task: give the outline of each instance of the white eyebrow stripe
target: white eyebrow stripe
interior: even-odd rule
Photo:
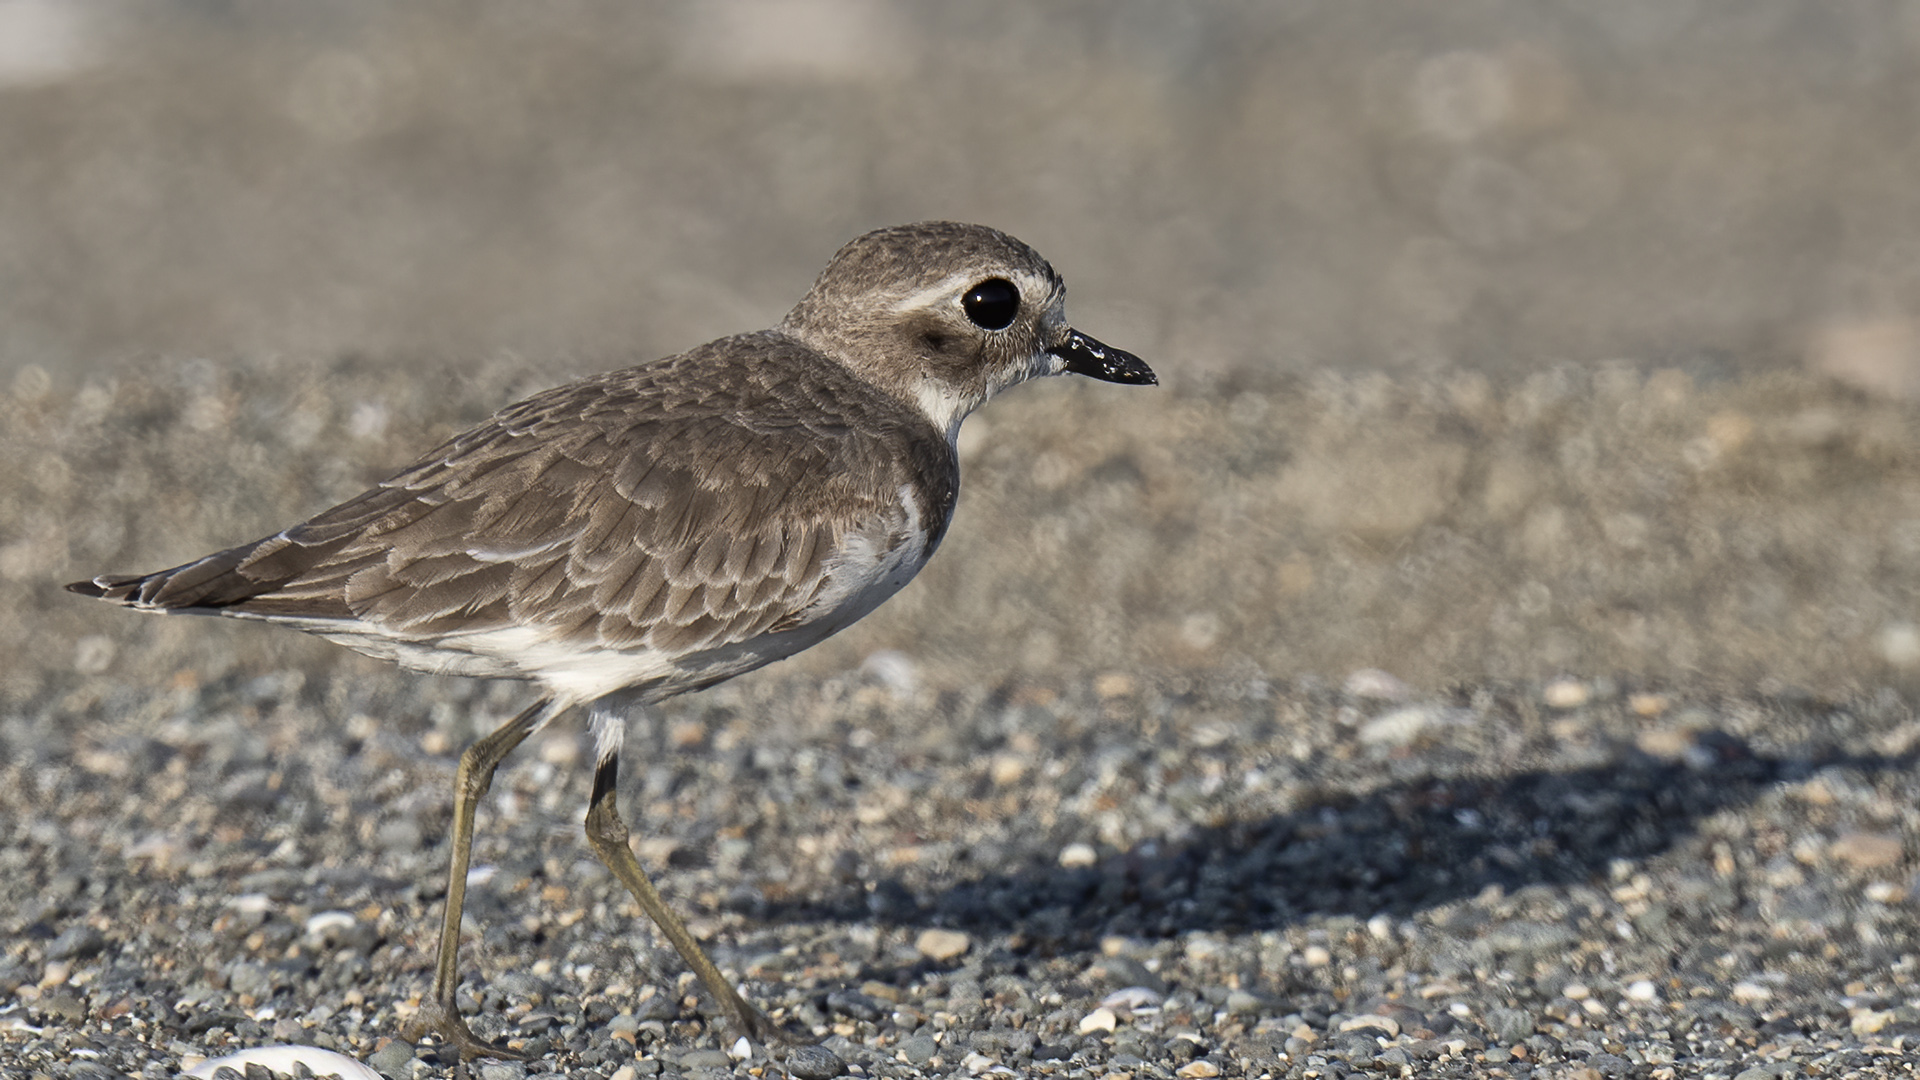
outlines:
[[[962,286],[972,284],[977,276],[977,272],[953,273],[934,284],[909,295],[895,304],[892,309],[896,313],[904,313],[931,307],[949,295],[956,293]]]
[[[979,268],[951,274],[934,284],[908,295],[894,304],[891,310],[897,314],[926,309],[957,295],[966,287],[992,276],[1004,276],[1013,280],[1020,291],[1023,304],[1036,302],[1043,307],[1051,305],[1055,297],[1055,288],[1052,283],[1024,270],[999,271],[987,268]]]

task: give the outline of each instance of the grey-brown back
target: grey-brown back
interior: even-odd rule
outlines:
[[[357,632],[432,646],[486,631],[526,627],[558,645],[596,649],[699,653],[794,628],[824,587],[828,560],[846,534],[898,516],[903,488],[924,502],[913,510],[929,554],[949,521],[958,487],[957,463],[949,443],[918,412],[787,335],[771,331],[727,338],[658,362],[592,377],[530,397],[443,445],[375,488],[286,531],[159,573],[75,583],[74,590],[139,607],[284,620],[355,646]],[[412,663],[441,670],[460,670],[459,664]],[[405,661],[391,649],[367,651]]]

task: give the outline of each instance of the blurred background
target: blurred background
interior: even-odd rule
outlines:
[[[940,216],[994,224],[1039,247],[1068,278],[1076,324],[1151,361],[1164,383],[1150,391],[1064,380],[1020,389],[968,422],[962,509],[939,559],[880,614],[784,670],[868,668],[941,686],[1058,673],[1203,671],[1331,682],[1374,667],[1425,687],[1570,674],[1628,685],[1732,685],[1821,693],[1910,684],[1920,667],[1920,437],[1920,8],[1893,0],[1473,0],[1457,3],[887,3],[876,0],[730,0],[696,3],[263,3],[0,0],[0,453],[1,699],[21,703],[85,677],[141,681],[372,664],[291,633],[126,615],[61,593],[59,583],[100,572],[151,570],[270,532],[350,496],[518,395],[776,321],[841,243],[876,226]]]

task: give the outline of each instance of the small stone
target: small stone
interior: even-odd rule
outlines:
[[[1168,988],[1166,982],[1137,959],[1124,955],[1107,955],[1096,961],[1090,966],[1089,971],[1098,973],[1123,987],[1144,987],[1164,995]]]
[[[1879,1011],[1868,1009],[1855,1014],[1850,1020],[1849,1029],[1855,1036],[1876,1035],[1894,1019],[1894,1014],[1891,1010]]]
[[[873,1022],[880,1020],[885,1014],[885,1010],[881,1003],[864,993],[856,990],[841,990],[830,993],[827,998],[827,1006],[834,1011],[858,1020]]]
[[[477,1071],[480,1080],[526,1080],[526,1067],[519,1062],[503,1061],[490,1061],[480,1066]]]
[[[1630,695],[1628,699],[1629,708],[1637,715],[1648,718],[1656,717],[1665,713],[1671,707],[1671,700],[1665,695],[1656,693],[1642,692]]]
[[[1317,945],[1309,945],[1301,953],[1303,959],[1308,966],[1317,968],[1328,966],[1332,961],[1332,956],[1329,950],[1323,946]]]
[[[898,1044],[898,1051],[908,1063],[917,1067],[925,1065],[940,1052],[938,1043],[928,1035],[916,1034]]]
[[[1357,732],[1357,738],[1363,745],[1397,747],[1409,746],[1426,730],[1439,724],[1444,718],[1443,710],[1430,706],[1414,705],[1390,711],[1365,723]]]
[[[1522,919],[1492,926],[1485,937],[1485,944],[1498,951],[1531,954],[1554,952],[1572,945],[1578,940],[1576,933],[1562,925]]]
[[[1085,1015],[1078,1024],[1078,1031],[1084,1035],[1100,1032],[1113,1032],[1118,1024],[1117,1015],[1112,1009],[1102,1006]]]
[[[1889,665],[1899,668],[1912,668],[1920,665],[1920,629],[1908,622],[1895,622],[1884,626],[1874,640],[1882,657]]]
[[[787,1053],[784,1063],[789,1073],[800,1080],[830,1080],[847,1072],[846,1063],[830,1050],[818,1045],[804,1045],[791,1048]]]
[[[1632,1063],[1623,1056],[1603,1052],[1592,1054],[1587,1060],[1587,1064],[1606,1078],[1619,1077],[1628,1075],[1632,1068]]]
[[[1386,671],[1375,668],[1363,668],[1351,672],[1344,681],[1343,689],[1348,695],[1364,699],[1399,702],[1407,700],[1412,694],[1412,689],[1405,683]]]
[[[1590,700],[1591,690],[1587,685],[1577,680],[1569,679],[1561,679],[1550,683],[1543,689],[1543,699],[1549,707],[1557,709],[1573,709],[1585,704]]]
[[[367,1064],[381,1074],[394,1080],[412,1080],[417,1062],[414,1055],[414,1048],[404,1041],[394,1040],[372,1054],[367,1060]]]
[[[1257,995],[1245,990],[1233,990],[1226,996],[1225,1009],[1230,1016],[1249,1016],[1258,1015],[1264,1007],[1264,1001]]]
[[[1118,1013],[1157,1007],[1164,1001],[1164,995],[1151,988],[1140,986],[1130,986],[1115,991],[1105,996],[1100,1003],[1102,1007],[1111,1009]]]
[[[375,842],[382,849],[391,852],[408,852],[418,850],[425,843],[420,823],[411,818],[398,818],[386,822],[376,829]]]
[[[311,948],[329,948],[346,939],[359,927],[359,921],[352,913],[339,910],[328,910],[314,914],[306,920],[303,929],[306,944]]]
[[[1497,1008],[1488,1011],[1485,1016],[1485,1024],[1492,1038],[1502,1043],[1511,1044],[1521,1042],[1534,1033],[1536,1021],[1532,1013],[1521,1009]]]
[[[1364,1014],[1345,1019],[1339,1026],[1340,1031],[1372,1030],[1380,1032],[1390,1039],[1398,1036],[1401,1029],[1398,1022],[1389,1017],[1377,1014]]]
[[[694,1049],[682,1054],[679,1064],[686,1069],[713,1069],[730,1070],[733,1066],[733,1060],[725,1051],[714,1049]]]
[[[1832,856],[1861,869],[1875,869],[1896,865],[1902,857],[1902,843],[1897,836],[1859,831],[1844,833],[1831,844],[1830,851]]]
[[[1058,857],[1058,862],[1061,867],[1070,869],[1091,867],[1097,864],[1098,858],[1096,849],[1089,844],[1076,842],[1066,845],[1061,851]]]
[[[1874,881],[1865,886],[1863,893],[1866,899],[1878,903],[1889,904],[1901,902],[1907,898],[1907,891],[1899,885],[1884,881]]]
[[[87,1013],[85,1002],[75,994],[61,992],[44,995],[37,1003],[35,1008],[42,1016],[63,1021],[69,1024],[79,1024],[85,1020]]]
[[[1188,1063],[1177,1070],[1176,1075],[1187,1080],[1195,1080],[1195,1078],[1211,1078],[1221,1076],[1221,1071],[1217,1064],[1205,1058],[1200,1058]]]
[[[1625,990],[1625,997],[1635,1002],[1653,1002],[1659,999],[1658,988],[1652,981],[1643,979],[1632,982]]]
[[[1731,990],[1731,996],[1737,1003],[1750,1005],[1764,1002],[1770,1000],[1773,995],[1771,990],[1757,983],[1742,981],[1734,985]]]
[[[948,961],[963,955],[971,948],[971,940],[966,933],[947,929],[931,928],[922,932],[916,939],[915,947],[922,955],[937,961]]]
[[[1635,745],[1642,752],[1652,757],[1670,761],[1680,759],[1692,748],[1696,741],[1693,733],[1681,728],[1662,728],[1642,731],[1635,738]]]

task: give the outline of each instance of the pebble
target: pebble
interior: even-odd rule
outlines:
[[[1832,856],[1859,869],[1879,869],[1899,864],[1903,853],[1903,844],[1897,836],[1861,831],[1854,831],[1840,835],[1831,845],[1829,851]]]
[[[1850,1018],[1849,1029],[1855,1035],[1874,1035],[1883,1030],[1894,1018],[1894,1013],[1890,1010],[1879,1011],[1868,1009],[1855,1014]]]
[[[1542,696],[1545,703],[1552,708],[1564,710],[1574,709],[1586,704],[1591,699],[1591,688],[1581,680],[1561,679],[1549,683],[1543,689]]]
[[[1118,1017],[1113,1009],[1103,1006],[1088,1013],[1079,1020],[1078,1031],[1084,1035],[1099,1032],[1113,1032],[1118,1025]]]
[[[1440,725],[1446,714],[1446,710],[1426,705],[1414,705],[1393,710],[1370,720],[1361,726],[1356,734],[1358,741],[1365,745],[1399,747],[1411,745],[1428,729]]]
[[[1630,1000],[1638,1002],[1653,1002],[1659,1000],[1659,993],[1656,984],[1649,980],[1635,980],[1628,985],[1624,992],[1624,996]]]
[[[36,1003],[35,1011],[47,1018],[60,1020],[70,1024],[79,1024],[85,1020],[87,1013],[86,1003],[74,993],[52,993],[44,996]]]
[[[1090,965],[1089,971],[1103,974],[1109,981],[1118,983],[1123,987],[1143,987],[1163,995],[1168,989],[1167,983],[1158,975],[1134,957],[1123,955],[1109,955],[1101,958]]]
[[[1201,1080],[1221,1076],[1221,1070],[1217,1064],[1205,1058],[1200,1058],[1188,1063],[1176,1070],[1176,1075],[1187,1080]]]
[[[1637,692],[1628,696],[1628,706],[1636,715],[1646,718],[1658,717],[1666,712],[1671,706],[1671,699],[1664,694],[1645,692]]]
[[[1874,881],[1867,884],[1862,891],[1865,898],[1874,902],[1886,904],[1898,903],[1906,899],[1909,891],[1899,885],[1884,881]]]
[[[1376,1014],[1364,1014],[1347,1018],[1339,1025],[1339,1030],[1343,1032],[1367,1030],[1376,1030],[1390,1039],[1398,1037],[1401,1030],[1399,1023],[1389,1017]]]
[[[971,947],[971,938],[963,932],[940,928],[930,928],[921,932],[916,939],[915,947],[920,954],[937,961],[949,961],[964,955]]]
[[[1105,996],[1100,1003],[1102,1007],[1120,1012],[1127,1012],[1158,1007],[1164,1002],[1164,995],[1148,987],[1132,986],[1114,991]]]
[[[829,1080],[847,1073],[847,1063],[829,1049],[818,1045],[802,1045],[789,1048],[783,1063],[788,1071],[798,1080]]]
[[[384,1076],[398,1080],[412,1080],[417,1062],[412,1045],[396,1039],[376,1051],[367,1058],[367,1064]]]
[[[1093,867],[1098,863],[1097,850],[1090,844],[1076,842],[1066,845],[1061,851],[1058,857],[1058,864],[1064,868],[1072,869]]]
[[[1587,1064],[1602,1076],[1610,1078],[1626,1076],[1632,1071],[1632,1064],[1627,1058],[1611,1053],[1602,1052],[1589,1055]]]
[[[1371,700],[1396,702],[1408,700],[1413,694],[1412,687],[1386,671],[1376,668],[1361,668],[1349,673],[1343,684],[1343,690],[1350,696]]]
[[[878,1021],[885,1015],[886,1009],[880,1002],[863,992],[854,990],[841,990],[830,993],[826,999],[828,1007],[835,1011],[859,1020],[870,1022]]]
[[[939,1053],[940,1046],[932,1037],[922,1034],[917,1034],[899,1042],[897,1049],[910,1065],[924,1066]]]
[[[1509,1044],[1521,1042],[1534,1033],[1536,1022],[1534,1015],[1528,1011],[1510,1008],[1496,1008],[1485,1013],[1485,1024],[1490,1035],[1499,1042]]]

